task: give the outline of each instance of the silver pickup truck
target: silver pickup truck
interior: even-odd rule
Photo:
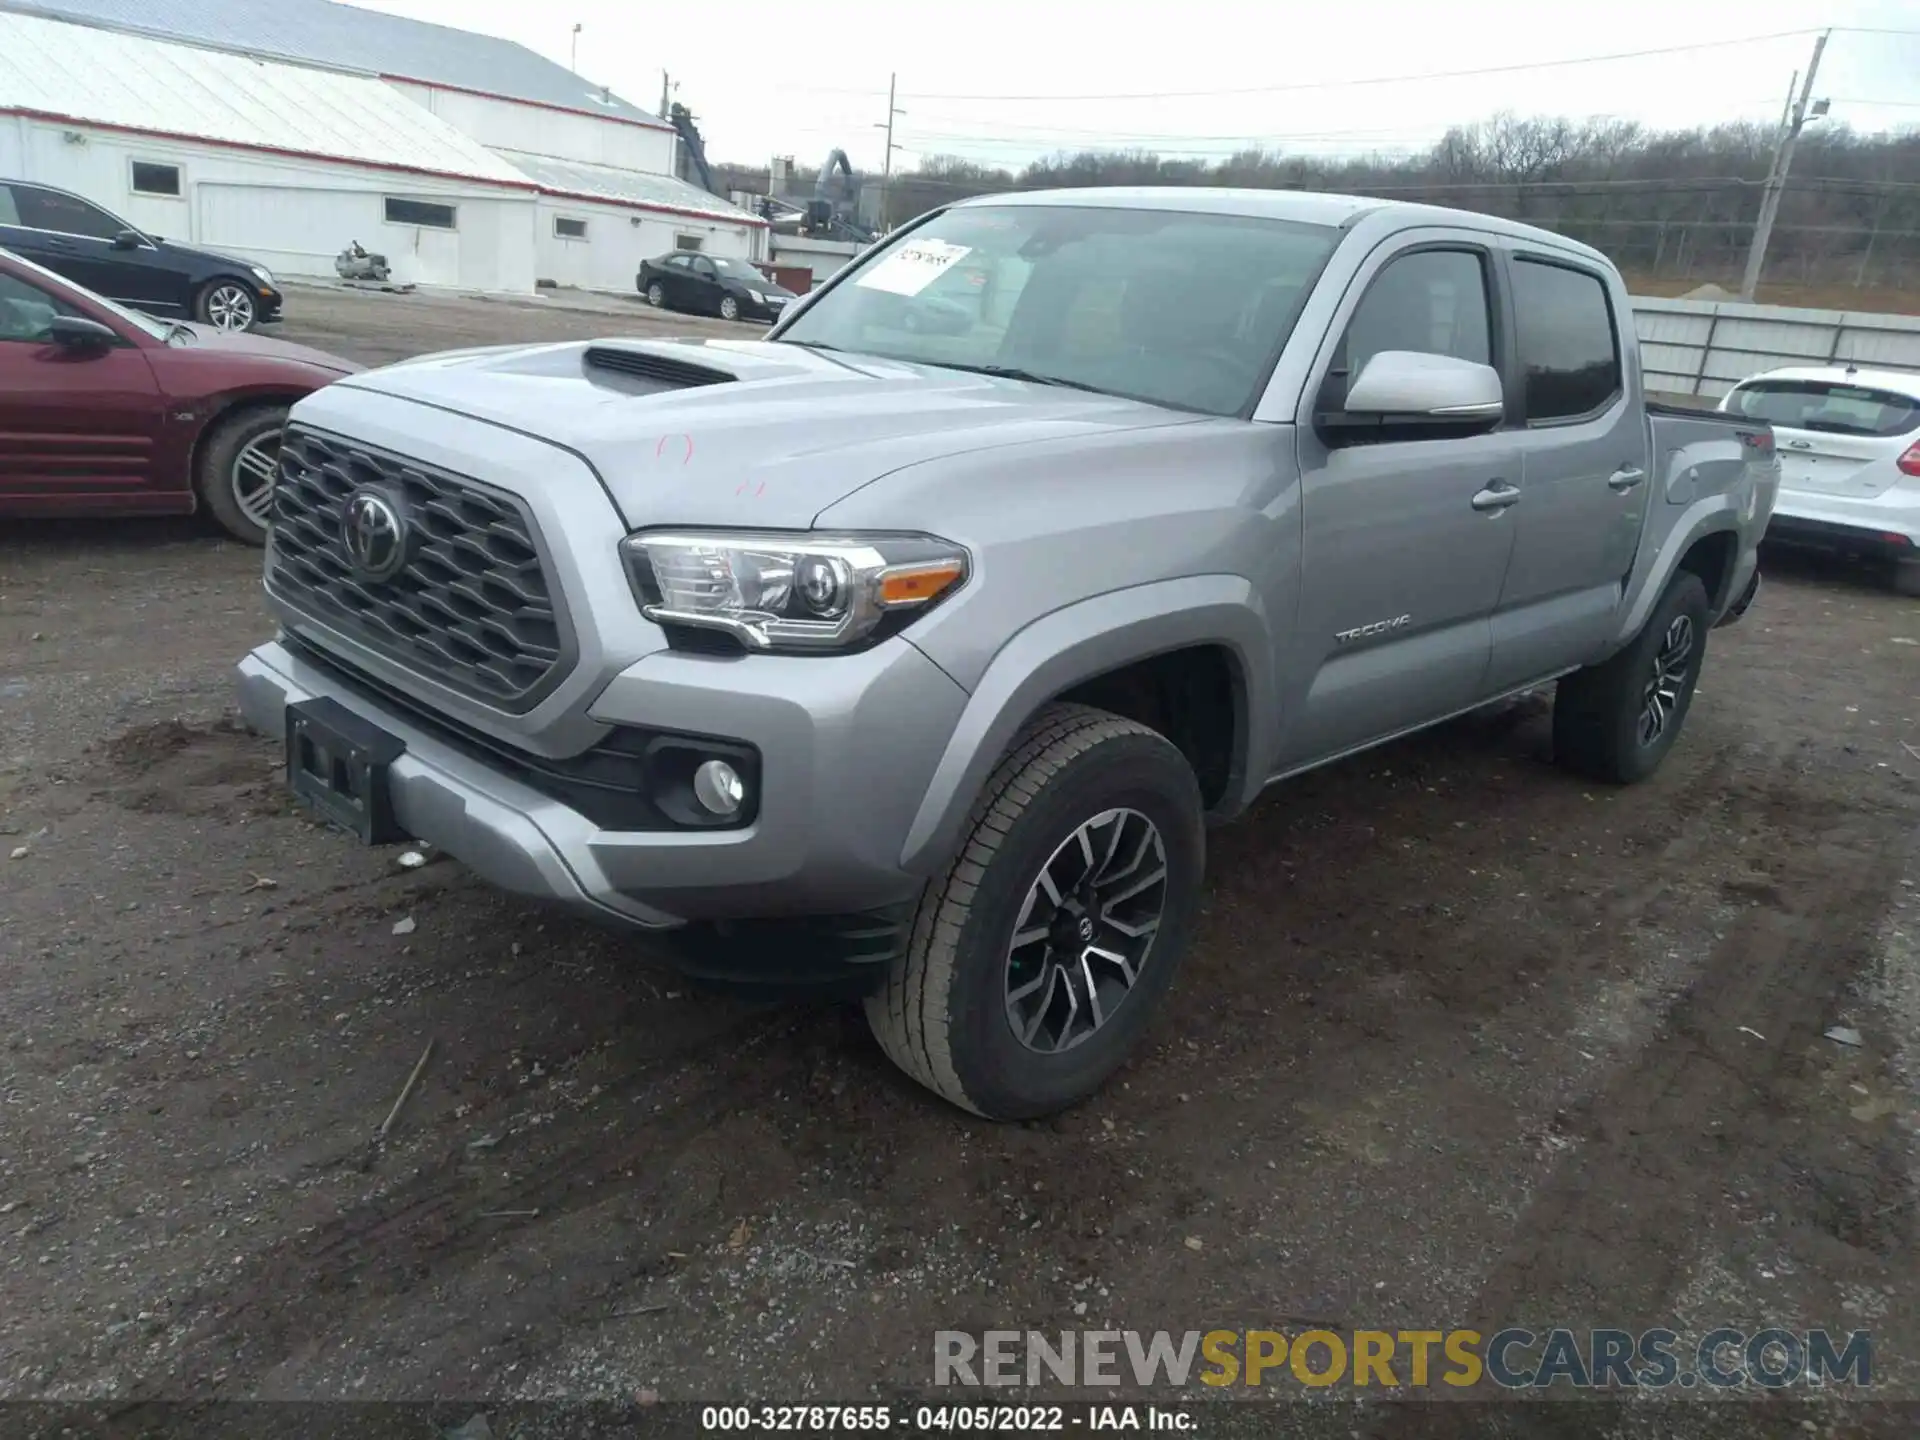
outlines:
[[[371,844],[419,836],[497,884],[628,926],[679,932],[681,964],[707,977],[836,984],[858,991],[885,1052],[941,1096],[990,1117],[1043,1115],[1089,1094],[1123,1060],[1175,976],[1202,894],[1206,826],[1238,816],[1273,782],[1510,695],[1557,680],[1553,742],[1565,765],[1597,781],[1634,782],[1655,770],[1682,730],[1711,629],[1750,603],[1779,468],[1766,424],[1646,405],[1628,295],[1602,255],[1556,235],[1480,215],[1341,195],[1165,189],[1032,192],[938,210],[861,257],[759,339],[533,344],[434,356],[347,378],[296,405],[286,433],[264,581],[281,633],[240,663],[240,701],[251,725],[285,742],[290,785],[311,807]]]

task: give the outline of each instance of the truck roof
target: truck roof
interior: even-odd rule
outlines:
[[[1062,188],[981,195],[957,202],[959,206],[992,204],[1073,205],[1223,214],[1343,227],[1376,213],[1392,217],[1396,229],[1419,224],[1458,225],[1553,246],[1605,262],[1603,253],[1563,235],[1493,215],[1445,207],[1359,195],[1290,190],[1212,187],[1161,186]]]

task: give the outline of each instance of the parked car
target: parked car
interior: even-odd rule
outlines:
[[[243,331],[279,318],[283,300],[271,271],[245,260],[171,242],[145,232],[78,195],[44,185],[0,179],[0,245],[125,306],[160,316],[192,320],[223,330]]]
[[[1766,536],[1771,541],[1890,561],[1894,585],[1903,594],[1920,596],[1920,374],[1861,369],[1851,365],[1778,368],[1740,383],[1720,402],[1722,411],[1772,424],[1781,455],[1781,489]]]
[[[745,261],[723,256],[710,256],[693,252],[676,252],[643,262],[636,278],[637,289],[653,307],[716,315],[730,321],[745,319],[777,320],[796,296]]]
[[[125,308],[17,255],[0,249],[0,516],[175,514],[204,510],[235,537],[256,545],[264,541],[283,422],[290,403],[360,367],[322,352],[264,337],[156,318]]]
[[[1490,215],[1295,191],[1064,190],[967,201],[933,213],[847,267],[764,340],[613,341],[468,353],[393,366],[328,386],[293,409],[264,579],[283,632],[240,662],[239,699],[250,724],[288,744],[291,789],[363,842],[425,838],[496,883],[637,928],[681,929],[683,962],[700,974],[840,984],[864,994],[871,1028],[906,1072],[955,1103],[995,1118],[1041,1115],[1087,1096],[1129,1053],[1173,978],[1200,909],[1207,825],[1240,815],[1267,785],[1488,703],[1557,681],[1552,740],[1563,765],[1605,783],[1648,777],[1680,738],[1713,627],[1749,605],[1779,469],[1767,423],[1646,405],[1626,286],[1597,250]],[[899,294],[939,295],[958,257],[1008,267],[1009,322],[953,338],[902,329]],[[757,944],[710,944],[706,921],[742,928]],[[792,920],[785,942],[765,938],[761,918]]]

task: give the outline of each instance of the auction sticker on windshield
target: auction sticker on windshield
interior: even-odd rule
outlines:
[[[856,279],[856,285],[906,296],[916,295],[968,254],[972,247],[956,245],[935,239],[906,243]]]

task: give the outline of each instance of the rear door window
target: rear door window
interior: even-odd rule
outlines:
[[[1526,407],[1529,423],[1574,419],[1594,415],[1611,404],[1622,389],[1621,358],[1606,287],[1598,275],[1573,267],[1518,257],[1513,267],[1519,358],[1524,369]]]
[[[1897,437],[1920,428],[1920,399],[1877,388],[1813,380],[1783,380],[1753,380],[1733,390],[1728,408],[1745,418],[1763,420],[1784,428],[1866,437]]]

